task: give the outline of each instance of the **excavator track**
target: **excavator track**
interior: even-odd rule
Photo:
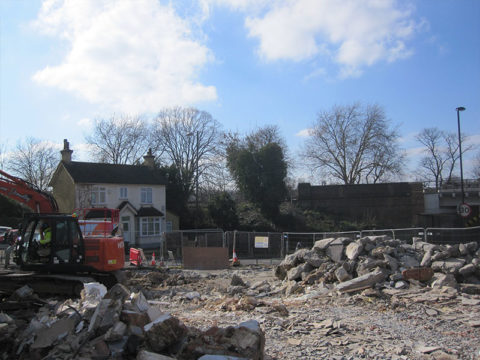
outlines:
[[[108,274],[71,275],[61,274],[47,274],[34,272],[5,270],[0,272],[0,292],[7,294],[12,294],[18,289],[26,285],[33,289],[34,293],[43,296],[58,296],[79,297],[85,283],[94,282],[103,282],[107,287],[111,287],[116,281],[115,276]]]

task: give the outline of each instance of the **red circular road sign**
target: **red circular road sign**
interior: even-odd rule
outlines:
[[[465,218],[469,216],[471,213],[471,208],[467,203],[463,203],[458,206],[457,211],[459,215]]]

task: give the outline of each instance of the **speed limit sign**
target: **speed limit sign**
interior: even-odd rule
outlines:
[[[468,217],[471,213],[471,208],[467,203],[463,203],[459,205],[457,211],[459,215],[465,218]]]

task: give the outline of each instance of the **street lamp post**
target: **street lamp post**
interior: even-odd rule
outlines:
[[[460,111],[464,111],[466,107],[458,107],[456,108],[457,114],[458,134],[459,148],[460,170],[461,184],[462,204],[464,204],[465,200],[464,184],[463,175],[462,151],[461,142],[460,118]]]

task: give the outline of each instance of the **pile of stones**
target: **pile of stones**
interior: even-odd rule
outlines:
[[[345,237],[337,238],[328,238],[317,241],[311,249],[301,249],[288,256],[274,269],[276,277],[284,281],[286,295],[303,292],[305,287],[314,284],[332,284],[336,290],[342,293],[352,292],[369,288],[379,284],[392,287],[398,289],[407,288],[412,281],[420,282],[431,287],[449,286],[457,288],[462,291],[474,294],[480,294],[480,251],[478,242],[452,245],[439,245],[423,242],[418,238],[414,238],[411,244],[398,239],[393,239],[387,236],[369,236],[354,240]]]
[[[194,359],[264,359],[265,334],[256,320],[245,321],[237,325],[223,328],[215,326],[203,331],[193,327],[188,327],[177,318],[168,313],[163,312],[160,304],[147,300],[142,292],[132,293],[125,285],[117,284],[109,290],[99,283],[86,283],[80,299],[61,301],[50,300],[46,302],[37,298],[43,304],[29,321],[22,317],[22,312],[0,313],[0,342],[3,358],[54,359],[139,359],[143,360]],[[34,292],[25,285],[14,294],[20,301],[35,297]]]

